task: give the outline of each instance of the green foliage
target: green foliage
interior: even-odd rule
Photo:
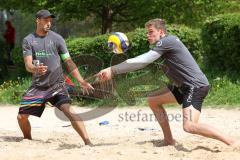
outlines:
[[[110,54],[108,49],[107,46],[107,39],[108,35],[101,35],[103,36],[99,36],[92,38],[81,38],[69,39],[65,42],[67,42],[67,44],[69,52],[73,55],[73,59],[79,55],[93,55],[97,57],[98,57],[105,62],[105,66],[109,66],[109,64],[112,54]]]
[[[173,24],[184,24],[193,27],[197,27],[201,26],[203,21],[209,16],[218,14],[223,12],[223,11],[228,3],[226,0],[190,0],[192,1],[186,0],[171,0],[173,1],[165,0],[158,0],[158,2],[155,9],[156,14],[153,16],[157,17],[160,15],[161,17],[159,18],[165,18],[168,23]]]
[[[0,84],[2,84],[2,83],[6,78],[8,75],[8,71],[6,63],[2,62],[0,64]]]
[[[240,10],[240,5],[239,0],[228,0],[228,4],[227,2],[224,6],[224,13],[230,13],[239,12]]]
[[[0,47],[1,45],[0,50],[1,57],[0,62],[0,84],[2,84],[2,83],[6,78],[7,76],[8,78],[8,70],[6,62],[7,60],[7,54],[6,45],[4,40],[1,36],[0,39]]]
[[[203,51],[201,38],[200,35],[200,30],[196,29],[192,29],[186,26],[178,25],[173,25],[170,27],[168,27],[169,33],[176,35],[177,35],[180,39],[186,46],[190,52],[199,64],[203,63],[202,62],[202,51]]]
[[[196,27],[202,24],[202,21],[206,19],[206,17],[217,14],[222,13],[227,9],[232,1],[220,0],[191,0],[193,1],[185,0],[171,0],[173,1],[165,0],[133,0],[129,1],[125,0],[54,0],[56,1],[48,0],[27,0],[23,1],[15,0],[0,0],[1,4],[0,8],[11,10],[10,9],[20,10],[26,12],[34,13],[38,10],[44,8],[48,9],[56,14],[59,19],[66,21],[71,20],[69,19],[86,20],[90,18],[88,17],[94,18],[94,24],[102,29],[101,33],[111,32],[114,29],[119,29],[119,25],[120,26],[126,25],[125,29],[129,27],[135,28],[144,23],[149,19],[155,18],[159,17],[165,19],[168,23],[172,24],[174,23],[183,24]],[[231,3],[231,6],[234,6],[234,3]]]
[[[13,80],[6,81],[2,84],[0,86],[0,103],[3,104],[19,104],[21,97],[25,91],[29,87],[31,83],[31,79],[29,78],[20,78],[19,76],[18,80],[12,81]]]
[[[20,64],[24,64],[23,56],[22,51],[23,50],[19,47],[15,47],[13,50],[13,52],[12,56],[14,64],[18,64],[16,65]]]
[[[3,50],[2,55],[3,53],[3,57],[0,61],[0,84],[5,81],[8,80],[13,80],[18,78],[16,77],[25,77],[30,74],[26,71],[24,62],[22,54],[22,49],[18,46],[14,48],[12,52],[12,58],[14,65],[15,66],[7,66],[7,60],[6,54],[7,54],[5,50]]]
[[[0,50],[0,51],[2,55],[4,51],[5,53],[5,50],[3,46],[5,46],[5,42],[2,35],[1,37],[0,35],[0,47],[1,45]]]
[[[231,70],[239,71],[240,67],[240,17],[240,13],[234,13],[232,14],[227,14],[209,18],[206,22],[202,30],[202,37],[204,49],[204,53],[205,61],[207,66],[217,68],[220,70],[228,70],[233,71]]]
[[[240,80],[239,74],[233,73],[226,73],[221,71],[211,70],[208,69],[208,71],[205,71],[211,85],[211,88],[209,94],[206,99],[205,102],[205,104],[210,105],[218,105],[222,106],[235,105],[239,105],[240,101],[240,96],[239,92],[240,88],[240,83],[239,78]]]

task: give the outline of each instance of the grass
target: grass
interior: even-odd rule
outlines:
[[[240,108],[240,93],[239,95],[240,87],[240,75],[236,72],[230,72],[224,73],[212,71],[208,71],[207,73],[206,71],[207,76],[209,79],[211,85],[211,89],[208,96],[206,97],[205,102],[206,105],[213,105],[217,107],[231,108],[236,107]]]
[[[30,86],[31,82],[31,78],[20,78],[19,76],[18,80],[12,80],[4,81],[0,86],[0,103],[3,104],[19,104],[21,97],[25,91]]]
[[[222,73],[214,71],[204,71],[208,78],[211,85],[211,89],[208,96],[205,98],[204,106],[208,106],[216,108],[240,108],[240,93],[239,95],[240,87],[240,75],[236,73]],[[136,94],[136,92],[132,92],[128,93],[127,92],[126,88],[128,88],[127,83],[123,82],[122,84],[118,83],[120,87],[119,93],[122,93],[124,100],[118,96],[113,100],[92,100],[81,98],[74,98],[74,104],[81,106],[89,106],[93,107],[108,106],[116,106],[120,107],[127,106],[147,106],[146,98],[135,98],[140,96],[130,96],[131,94]],[[19,78],[19,76],[17,80],[9,80],[0,85],[0,104],[14,104],[16,105],[20,103],[21,97],[24,92],[31,84],[31,78]],[[134,87],[133,90],[138,91],[150,90],[154,89],[154,86],[148,85],[139,85],[141,86]],[[175,105],[167,105],[170,107],[177,106]],[[134,74],[129,78],[134,78]]]

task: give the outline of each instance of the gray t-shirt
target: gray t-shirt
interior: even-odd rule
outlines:
[[[209,83],[207,79],[190,53],[183,43],[180,41],[178,37],[172,35],[168,35],[158,41],[152,50],[158,52],[161,56],[163,60],[163,64],[162,68],[166,75],[176,86],[180,86],[184,84],[197,87],[205,86],[209,85]]]
[[[48,66],[48,69],[45,75],[41,75],[33,74],[33,80],[32,84],[33,86],[42,87],[50,87],[56,84],[65,82],[64,81],[63,72],[61,63],[60,54],[64,54],[68,52],[64,39],[58,34],[52,31],[49,31],[47,35],[42,37],[43,36],[39,36],[35,33],[31,33],[23,39],[22,49],[23,47],[23,56],[33,55],[33,60],[39,60],[39,62],[45,64],[43,65]]]

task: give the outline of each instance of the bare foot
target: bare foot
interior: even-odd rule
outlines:
[[[32,137],[25,137],[22,139],[32,140]]]
[[[91,141],[90,140],[86,140],[85,143],[85,145],[87,145],[91,147],[95,146],[91,143]]]
[[[166,146],[170,145],[174,146],[176,143],[177,142],[173,139],[171,140],[164,140],[164,145]]]

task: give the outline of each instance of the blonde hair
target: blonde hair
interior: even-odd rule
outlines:
[[[152,26],[158,30],[160,30],[160,29],[164,31],[166,34],[167,32],[167,30],[165,25],[165,21],[163,19],[157,18],[156,19],[152,19],[145,23],[145,28],[147,28],[151,26]]]

